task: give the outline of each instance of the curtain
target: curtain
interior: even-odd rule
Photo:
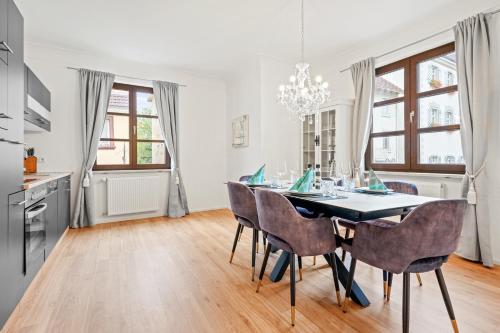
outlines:
[[[92,174],[92,168],[95,163],[100,136],[104,125],[107,109],[114,80],[114,75],[112,74],[83,69],[79,69],[79,76],[80,102],[81,114],[83,139],[82,137],[83,158],[74,217],[72,222],[71,227],[76,228],[90,226],[95,223],[93,190],[91,186]]]
[[[497,170],[492,170],[491,175],[486,171],[487,163],[489,132],[493,110],[491,99],[492,93],[489,74],[493,63],[490,53],[490,33],[488,25],[489,17],[480,14],[457,23],[454,29],[456,48],[459,98],[461,117],[461,138],[466,170],[462,183],[463,187],[463,195],[469,201],[457,254],[471,260],[482,261],[485,266],[493,266],[493,258],[491,245],[490,228],[491,221],[496,220],[496,216],[490,216],[488,205],[490,187],[494,187],[492,177],[496,177]],[[498,123],[494,129],[498,132]]]
[[[167,215],[171,217],[181,217],[189,213],[186,195],[179,167],[178,154],[178,85],[173,83],[154,81],[153,88],[155,101],[160,123],[160,127],[164,137],[166,146],[171,158],[171,170],[168,199]]]
[[[362,185],[364,182],[364,156],[368,144],[371,127],[375,84],[375,62],[374,58],[369,58],[351,66],[351,70],[355,94],[355,98],[352,121],[351,155],[354,161],[355,175]]]

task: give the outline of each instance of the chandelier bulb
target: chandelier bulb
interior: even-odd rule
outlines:
[[[293,75],[289,77],[291,78],[289,79],[291,83],[294,83],[296,81],[296,77]]]
[[[323,79],[321,75],[317,75],[319,76],[316,76],[315,80],[317,83],[321,83]]]

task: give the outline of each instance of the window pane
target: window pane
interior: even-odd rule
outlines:
[[[383,132],[400,130],[404,130],[404,102],[399,103],[387,105],[379,107],[375,107],[373,110],[373,128],[372,132],[376,133]]]
[[[101,138],[112,139],[129,139],[129,117],[125,116],[107,115],[105,121],[102,133],[101,134]]]
[[[153,97],[153,94],[149,93],[141,92],[137,92],[137,114],[140,115],[157,115]]]
[[[125,90],[122,90],[112,89],[108,108],[108,112],[112,112],[128,114],[129,112],[129,91]]]
[[[97,165],[126,165],[130,163],[129,148],[129,142],[119,141],[112,141],[108,142],[100,141],[99,148],[97,154]]]
[[[460,123],[460,116],[459,109],[458,92],[451,92],[453,93],[442,94],[419,99],[419,127],[423,128],[440,126],[458,124]]]
[[[391,99],[404,96],[404,69],[402,69],[382,75],[376,77],[375,97],[375,102]]]
[[[456,131],[436,132],[419,134],[419,164],[464,164],[463,156],[460,137],[460,131]]]
[[[405,158],[404,135],[397,136],[379,137],[372,138],[372,163],[399,164],[405,164]]]
[[[137,164],[166,164],[166,151],[164,143],[148,142],[137,142]]]
[[[457,84],[456,61],[455,52],[451,52],[451,53],[429,60],[419,63],[417,68],[418,74],[418,91],[422,92],[445,87]]]
[[[163,138],[159,124],[159,120],[156,118],[149,118],[137,117],[137,138],[140,140],[163,140]]]

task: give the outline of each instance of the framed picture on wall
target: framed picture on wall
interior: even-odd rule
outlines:
[[[249,141],[249,116],[244,114],[243,116],[233,119],[232,124],[232,146],[235,148],[248,147]]]

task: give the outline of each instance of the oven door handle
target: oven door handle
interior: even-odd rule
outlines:
[[[47,209],[47,204],[45,203],[43,203],[38,205],[31,210],[28,210],[26,213],[26,217],[27,219],[31,219],[40,214]]]

